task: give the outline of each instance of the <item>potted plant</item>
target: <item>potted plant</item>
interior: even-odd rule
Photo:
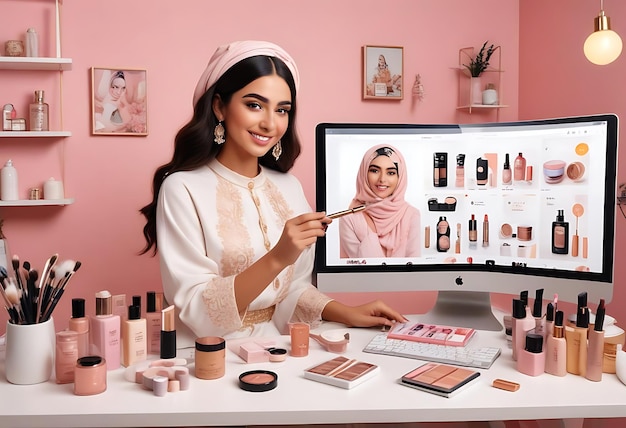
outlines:
[[[495,48],[493,44],[487,46],[488,40],[482,46],[475,58],[471,59],[469,64],[463,64],[469,70],[471,77],[479,77],[482,72],[487,69],[491,57],[493,53]]]

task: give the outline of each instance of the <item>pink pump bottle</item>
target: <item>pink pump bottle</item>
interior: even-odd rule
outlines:
[[[120,335],[120,329],[121,325],[119,315],[112,314],[112,296],[109,291],[104,290],[96,293],[96,314],[91,320],[91,333],[92,353],[103,358],[106,362],[106,366],[107,370],[114,370],[120,367],[121,362]]]

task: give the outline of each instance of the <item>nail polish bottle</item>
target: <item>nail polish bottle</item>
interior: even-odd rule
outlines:
[[[464,168],[465,154],[458,154],[456,157],[456,171],[455,186],[458,187],[464,187]]]
[[[557,254],[568,254],[569,248],[569,223],[564,221],[564,214],[562,209],[558,209],[556,219],[552,224],[552,253]]]
[[[553,333],[546,338],[546,351],[545,372],[553,375],[562,377],[566,375],[566,358],[567,346],[564,334],[563,320],[564,316],[563,311],[556,311]]]
[[[92,350],[91,354],[101,357],[106,361],[107,370],[114,370],[120,367],[121,360],[120,343],[120,316],[112,314],[112,296],[109,291],[105,290],[96,293],[96,315],[91,318],[91,326],[90,326]]]
[[[589,331],[588,344],[587,367],[585,377],[592,381],[601,381],[603,368],[604,334],[605,302],[604,299],[601,299],[596,311],[594,328]]]
[[[518,155],[514,161],[514,180],[517,181],[524,181],[525,179],[526,164],[526,160],[523,156],[522,152],[518,152],[520,153]]]
[[[68,323],[69,330],[75,331],[77,334],[77,338],[78,358],[85,356],[90,354],[89,345],[90,347],[89,326],[89,318],[85,317],[85,299],[81,298],[72,298],[72,316]]]
[[[516,366],[518,371],[529,376],[537,376],[545,372],[545,354],[543,351],[543,336],[532,333],[527,333],[525,339],[525,348],[519,352]]]
[[[477,222],[474,214],[471,214],[471,217],[469,221],[469,235],[468,233],[470,243],[475,243],[477,240]]]
[[[151,291],[147,293],[146,321],[147,325],[147,331],[146,335],[147,339],[147,349],[149,354],[160,354],[160,339],[162,323],[162,318],[161,314],[163,293]]]
[[[589,320],[589,314],[587,306],[587,293],[583,292],[578,295],[578,307],[576,317],[576,327],[567,326],[565,332],[567,347],[566,369],[568,373],[584,376],[586,375],[587,359],[587,339]]]
[[[437,224],[437,252],[447,252],[450,248],[450,229],[449,224],[445,216],[440,216],[439,220]]]
[[[512,173],[510,168],[509,153],[505,153],[505,160],[502,173],[502,180],[503,184],[508,185],[512,183]]]

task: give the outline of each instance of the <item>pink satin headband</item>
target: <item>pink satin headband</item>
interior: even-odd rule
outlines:
[[[219,47],[212,56],[205,70],[199,80],[194,92],[193,103],[194,106],[202,95],[230,68],[235,64],[242,60],[253,56],[264,55],[281,59],[287,66],[291,72],[297,90],[299,86],[299,74],[295,63],[293,59],[284,49],[277,45],[270,42],[260,41],[237,41]]]

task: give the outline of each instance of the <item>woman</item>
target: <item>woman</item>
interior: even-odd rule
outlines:
[[[310,282],[314,258],[314,244],[331,221],[323,212],[311,212],[299,181],[288,173],[301,150],[295,127],[299,75],[293,59],[280,47],[269,42],[243,41],[220,47],[213,55],[195,90],[193,118],[177,133],[172,160],[156,170],[153,182],[153,201],[141,210],[147,220],[144,231],[147,244],[142,253],[158,249],[164,292],[167,301],[175,305],[181,320],[190,330],[185,334],[178,327],[179,347],[191,346],[196,337],[217,335],[229,338],[246,336],[287,334],[290,321],[303,321],[314,325],[322,319],[357,326],[391,325],[393,321],[404,321],[403,317],[379,300],[355,308],[346,306],[323,295]]]
[[[366,209],[355,214],[343,217],[339,220],[340,240],[340,256],[346,258],[414,257],[420,257],[420,212],[404,200],[407,184],[407,169],[405,161],[400,152],[388,145],[378,145],[369,149],[362,159],[356,181],[356,194],[351,203],[350,208],[366,205]]]
[[[108,87],[105,95],[101,98],[96,97],[95,101],[96,105],[96,112],[95,116],[96,120],[95,132],[124,132],[125,124],[130,120],[131,115],[127,108],[129,104],[126,98],[126,79],[124,71],[116,71],[107,79],[107,73],[103,73],[101,83],[108,82]]]

